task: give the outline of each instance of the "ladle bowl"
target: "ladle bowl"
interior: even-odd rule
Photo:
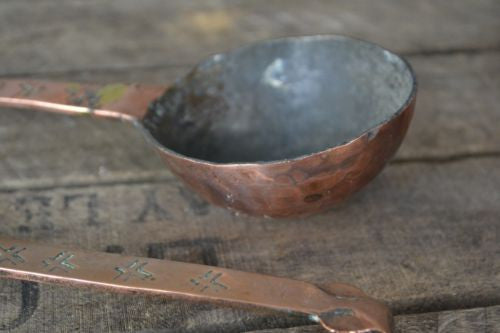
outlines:
[[[364,186],[379,173],[401,144],[411,120],[416,98],[416,82],[411,66],[400,57],[374,44],[342,36],[321,35],[278,39],[256,43],[226,53],[214,55],[199,64],[186,76],[169,87],[156,87],[113,85],[97,87],[79,85],[71,91],[68,84],[26,81],[0,80],[0,105],[70,113],[91,113],[98,116],[114,117],[133,121],[157,148],[171,171],[208,201],[216,205],[257,216],[290,217],[321,212],[337,204]]]

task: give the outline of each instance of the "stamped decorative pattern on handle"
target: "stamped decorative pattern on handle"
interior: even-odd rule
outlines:
[[[216,267],[163,260],[129,257],[106,253],[94,253],[56,248],[26,241],[4,239],[0,238],[0,276],[46,283],[58,283],[74,286],[91,286],[114,291],[154,294],[186,299],[192,301],[201,300],[232,305],[249,305],[304,315],[311,320],[321,324],[330,332],[367,332],[371,330],[386,333],[391,332],[391,315],[387,307],[358,291],[353,298],[352,287],[338,287],[331,293],[305,282],[289,279],[244,272]]]

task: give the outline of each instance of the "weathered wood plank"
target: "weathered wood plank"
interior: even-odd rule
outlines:
[[[499,228],[500,158],[487,158],[448,163],[423,164],[404,161],[449,160],[449,156],[497,156],[500,151],[500,114],[499,110],[500,70],[499,1],[462,0],[454,3],[430,1],[326,1],[191,1],[129,0],[70,2],[59,0],[19,1],[0,2],[0,75],[40,76],[68,80],[108,82],[115,81],[170,82],[203,56],[258,39],[286,35],[325,32],[344,33],[380,43],[392,49],[409,54],[420,81],[420,93],[414,123],[395,163],[364,191],[338,209],[312,219],[284,221],[262,220],[239,216],[203,203],[174,179],[136,131],[124,124],[6,110],[0,112],[0,233],[83,248],[195,262],[298,278],[318,283],[339,280],[356,284],[375,296],[388,302],[397,313],[405,313],[495,305],[500,303]],[[133,331],[198,332],[243,331],[303,325],[303,320],[266,313],[181,303],[152,297],[135,297],[0,280],[0,328],[17,332],[94,331]],[[397,317],[400,332],[498,331],[498,306],[461,312]],[[300,327],[295,332],[313,332],[316,327]]]
[[[470,310],[459,310],[413,315],[404,315],[395,317],[395,333],[464,333],[479,332],[492,333],[500,331],[500,306],[493,306],[493,307],[469,309]],[[324,333],[324,330],[318,326],[306,326],[293,328],[283,329],[261,330],[247,333]]]
[[[67,183],[78,183],[171,177],[163,164],[137,131],[129,125],[111,121],[58,116],[26,111],[20,111],[1,109],[0,117],[0,187],[37,186]],[[480,154],[484,152],[500,153],[500,107],[498,91],[500,91],[500,52],[478,55],[439,56],[428,58],[415,57],[411,59],[419,78],[420,88],[415,118],[405,141],[398,154],[398,159],[429,159],[460,155]],[[126,72],[100,72],[98,81],[132,80],[160,82],[163,77],[172,77],[180,72],[180,68],[165,68],[145,71],[141,70]],[[96,73],[76,75],[54,76],[58,79],[76,79],[86,81]]]
[[[500,159],[473,159],[461,162],[440,164],[406,164],[389,166],[379,178],[342,207],[325,214],[303,220],[265,220],[233,215],[225,210],[208,206],[189,193],[175,180],[166,180],[160,183],[116,184],[86,187],[7,191],[0,194],[0,233],[86,249],[120,251],[129,254],[203,263],[300,279],[320,284],[335,280],[353,283],[379,299],[387,301],[397,314],[494,305],[500,303],[500,262],[497,257],[500,250],[498,217],[500,213]],[[172,328],[168,322],[171,318],[180,318],[175,323],[197,332],[205,321],[221,327],[271,328],[285,327],[295,319],[209,308],[201,309],[155,299],[108,295],[42,286],[38,309],[25,324],[35,323],[48,330],[73,325],[75,316],[107,318],[101,325],[132,330],[151,328]],[[1,281],[4,297],[17,297],[19,284]],[[138,304],[147,311],[145,322],[130,323],[145,317],[131,314]],[[17,312],[15,308],[0,315],[1,321]],[[93,310],[82,310],[85,303]]]
[[[171,1],[151,0],[143,1],[127,0],[70,2],[61,0],[38,1],[35,7],[31,0],[18,1],[3,1],[0,5],[0,61],[2,65],[1,73],[21,73],[81,68],[112,68],[136,65],[193,63],[208,54],[255,40],[286,35],[328,33],[342,33],[374,41],[401,52],[418,52],[432,50],[491,48],[500,48],[499,23],[500,5],[496,0],[464,0],[452,2],[418,1],[405,0],[368,2],[362,0],[338,1],[320,0],[316,1],[284,0],[232,1],[193,1],[179,0]]]
[[[455,43],[461,47],[488,47],[496,43],[498,1],[462,1],[458,4],[441,4],[425,1],[384,1],[369,5],[365,1],[334,2],[328,1],[302,2],[298,1],[210,2],[173,1],[168,3],[152,0],[139,4],[134,1],[115,1],[96,7],[97,1],[73,3],[45,0],[34,6],[27,0],[0,3],[0,29],[5,32],[0,38],[0,61],[7,72],[29,72],[47,65],[46,70],[59,72],[47,76],[58,79],[90,81],[135,81],[165,83],[184,73],[190,66],[155,66],[154,63],[176,63],[172,59],[182,59],[182,63],[192,63],[208,53],[223,50],[247,41],[277,35],[324,31],[345,31],[410,53],[420,48],[456,47],[446,43]],[[138,133],[128,126],[114,123],[5,110],[0,111],[0,187],[30,186],[158,178],[168,178],[169,174]],[[500,87],[500,52],[476,55],[456,55],[452,57],[411,57],[420,81],[420,92],[414,124],[398,156],[404,159],[444,158],[456,155],[498,153],[500,140],[498,91]],[[86,67],[109,68],[109,70],[83,71],[73,70]],[[128,69],[132,66],[152,63],[152,67]],[[475,17],[482,17],[469,26],[463,24]],[[390,30],[386,24],[405,27]],[[168,51],[168,58],[159,50],[163,48]],[[145,30],[152,32],[143,36]]]
[[[417,57],[409,59],[415,68],[419,82],[420,94],[417,98],[417,107],[414,119],[407,137],[398,154],[398,158],[403,159],[434,158],[446,158],[447,156],[480,154],[486,152],[500,153],[500,81],[500,52],[480,55],[471,55],[443,56],[428,58]]]
[[[285,316],[275,316],[267,312],[251,311],[168,300],[160,297],[128,296],[118,294],[100,293],[83,289],[79,290],[63,287],[38,285],[30,283],[22,284],[16,281],[0,281],[0,332],[38,332],[42,333],[63,332],[151,332],[190,333],[241,332],[269,327],[289,327],[304,324],[304,320],[299,320]]]

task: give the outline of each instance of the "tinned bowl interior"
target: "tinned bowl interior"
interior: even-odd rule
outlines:
[[[214,55],[194,68],[187,76],[179,80],[160,98],[153,103],[143,121],[143,125],[154,139],[166,149],[189,158],[214,163],[262,163],[301,158],[348,142],[391,119],[406,106],[414,91],[415,82],[411,68],[402,58],[374,44],[354,39],[336,36],[316,36],[310,37],[278,39],[243,47],[227,53]]]

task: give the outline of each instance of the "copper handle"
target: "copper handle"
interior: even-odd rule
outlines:
[[[289,279],[202,265],[146,258],[124,256],[113,254],[76,251],[65,248],[47,246],[27,241],[9,239],[0,237],[0,276],[45,283],[56,283],[74,286],[89,286],[124,292],[140,292],[194,300],[262,307],[282,311],[307,315],[312,321],[321,323],[329,332],[364,332],[375,331],[387,333],[391,332],[391,315],[389,309],[381,303],[367,296],[356,288],[346,285],[335,284],[328,288],[321,289],[310,283]]]
[[[154,86],[135,84],[128,85],[122,84],[109,84],[105,85],[53,82],[48,81],[26,80],[7,79],[0,81],[0,106],[6,107],[30,109],[69,114],[89,114],[101,117],[119,118],[126,120],[132,120],[141,119],[144,115],[150,102],[162,94],[166,90],[166,86]]]

